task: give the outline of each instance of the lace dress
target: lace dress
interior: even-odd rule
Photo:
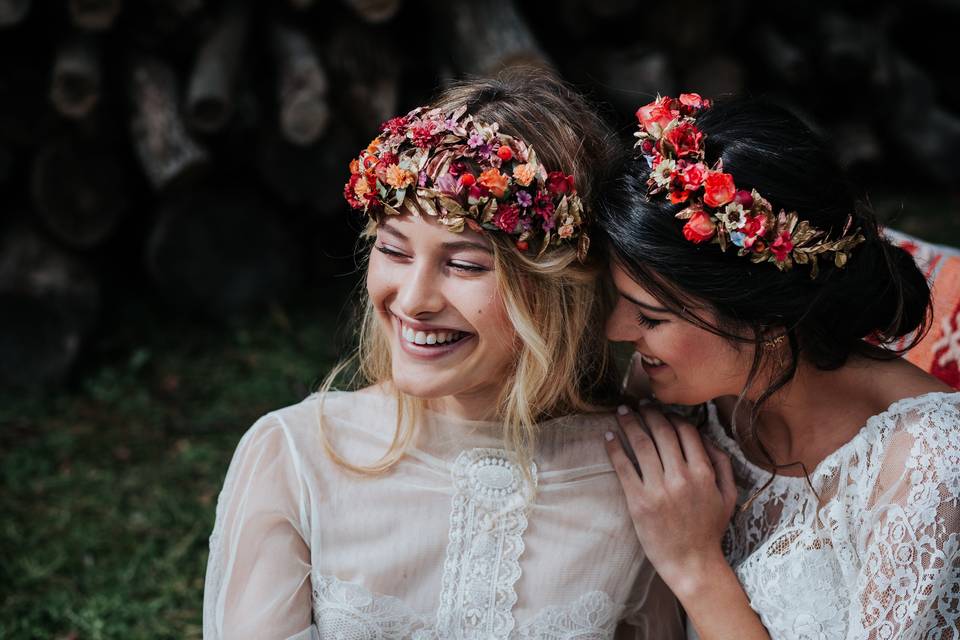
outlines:
[[[937,393],[897,401],[882,413],[870,418],[859,434],[821,462],[809,477],[818,499],[804,478],[778,476],[745,511],[737,511],[724,540],[724,551],[761,620],[774,640],[825,639],[903,640],[916,638],[947,640],[960,639],[960,393]],[[769,479],[771,474],[749,462],[718,421],[715,406],[709,405],[707,434],[732,456],[742,503]]]
[[[211,537],[204,601],[204,638],[309,639],[557,639],[600,640],[614,637],[669,639],[683,637],[683,623],[676,601],[648,563],[637,541],[618,481],[604,452],[603,432],[616,427],[612,417],[580,416],[546,422],[529,481],[512,454],[504,450],[497,423],[460,420],[430,412],[423,415],[416,445],[391,473],[372,478],[349,473],[330,461],[318,438],[319,395],[311,396],[299,404],[265,415],[241,438],[218,501],[215,527]],[[369,463],[379,458],[391,441],[396,421],[395,400],[375,393],[335,393],[327,395],[322,408],[334,447],[350,462]]]

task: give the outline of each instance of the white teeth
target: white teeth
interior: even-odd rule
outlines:
[[[664,364],[664,362],[658,359],[651,356],[648,356],[644,354],[640,354],[641,356],[641,360],[646,363],[652,366],[659,366]]]
[[[416,331],[410,327],[402,326],[401,331],[401,335],[407,342],[420,345],[430,345],[441,344],[454,341],[460,338],[463,334],[460,332],[445,332],[447,331],[434,332]]]

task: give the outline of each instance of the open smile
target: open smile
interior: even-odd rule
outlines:
[[[433,359],[443,357],[461,349],[472,340],[475,334],[451,328],[436,328],[419,325],[411,325],[397,318],[397,335],[402,350],[407,354],[419,359]]]

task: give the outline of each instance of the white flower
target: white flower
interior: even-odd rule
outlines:
[[[675,161],[671,159],[663,158],[652,171],[652,176],[658,187],[664,187],[669,185],[671,174],[675,169],[676,165]]]

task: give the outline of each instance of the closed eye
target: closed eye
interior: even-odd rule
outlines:
[[[375,249],[385,255],[396,258],[405,258],[409,256],[401,252],[391,248],[385,245],[375,245]]]
[[[648,329],[653,329],[666,321],[660,320],[650,318],[642,313],[638,311],[637,314],[637,320],[640,325]]]
[[[488,269],[484,267],[475,264],[458,261],[451,261],[447,264],[453,268],[459,271],[470,273],[479,273],[488,271]]]

